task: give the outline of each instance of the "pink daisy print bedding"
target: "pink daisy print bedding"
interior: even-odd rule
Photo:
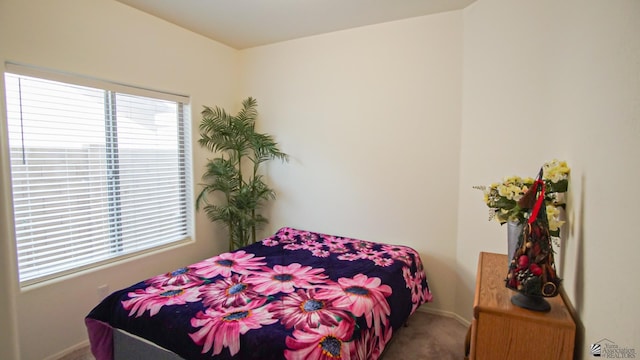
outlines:
[[[111,360],[113,356],[113,329],[118,329],[145,339],[186,359],[245,359],[374,360],[379,358],[392,336],[418,307],[432,298],[419,254],[410,247],[377,243],[283,227],[272,236],[242,249],[216,256],[177,270],[151,278],[111,294],[92,310],[85,319],[94,356],[99,360]]]

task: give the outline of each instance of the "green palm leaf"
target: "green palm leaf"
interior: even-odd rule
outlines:
[[[196,210],[203,209],[209,219],[213,222],[222,222],[229,233],[229,247],[230,251],[256,241],[256,230],[269,220],[257,211],[266,203],[264,202],[275,199],[275,193],[266,183],[263,176],[259,174],[259,166],[266,161],[277,159],[288,162],[288,156],[278,149],[278,145],[271,135],[255,132],[255,122],[258,116],[257,101],[250,97],[242,101],[242,108],[234,117],[221,108],[204,106],[201,113],[202,118],[199,128],[200,134],[199,145],[218,155],[218,157],[208,161],[202,179],[202,188],[196,199]],[[249,160],[253,164],[251,174],[247,177],[243,172],[243,159]],[[214,194],[222,195],[214,198]]]

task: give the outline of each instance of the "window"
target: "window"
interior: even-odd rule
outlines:
[[[192,220],[189,130],[186,97],[60,74],[44,73],[34,69],[8,64],[5,80],[14,216],[20,283],[26,285],[155,248],[182,241],[190,237]]]

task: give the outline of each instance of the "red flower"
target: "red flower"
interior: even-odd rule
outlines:
[[[521,268],[526,268],[529,263],[529,259],[528,256],[524,255],[521,255],[518,260],[518,263]]]
[[[530,264],[529,269],[533,275],[538,276],[540,276],[542,273],[542,268],[535,263],[531,263],[533,264]]]

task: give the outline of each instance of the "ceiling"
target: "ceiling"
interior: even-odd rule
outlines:
[[[123,3],[182,27],[237,49],[242,49],[351,28],[443,12],[462,9],[476,0],[115,0]]]

